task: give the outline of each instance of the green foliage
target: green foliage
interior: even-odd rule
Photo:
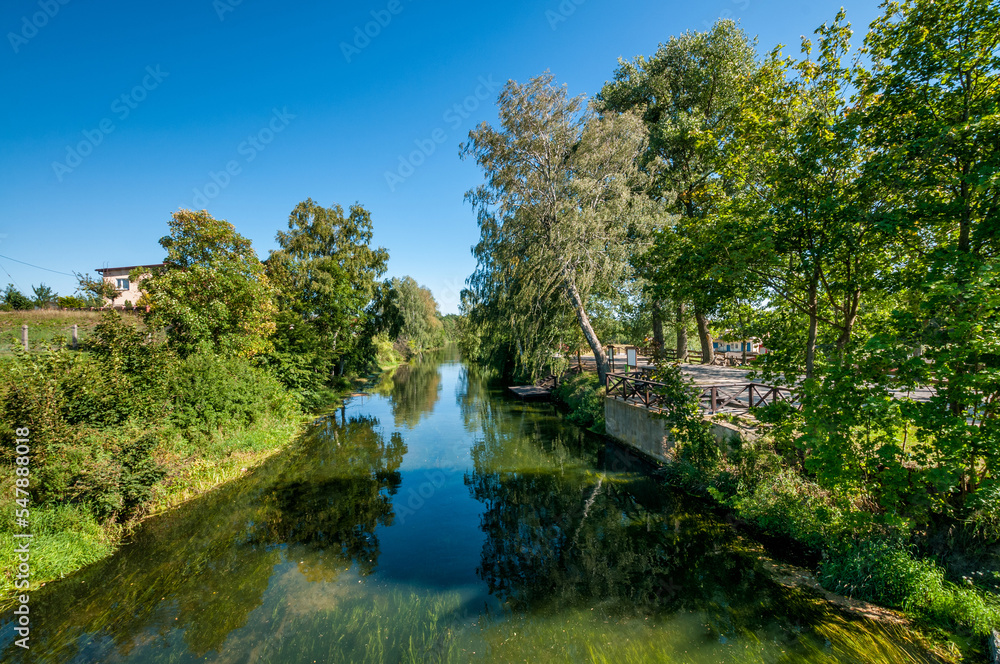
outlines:
[[[45,308],[56,302],[58,296],[57,293],[43,283],[42,283],[37,286],[32,286],[32,291],[34,295],[33,302],[34,306],[41,308]]]
[[[57,299],[57,304],[60,308],[67,309],[83,309],[90,305],[88,305],[87,301],[80,297],[75,296],[59,296]]]
[[[248,426],[264,415],[291,416],[296,412],[296,405],[279,380],[270,373],[254,366],[247,359],[222,357],[209,353],[195,353],[179,361],[167,384],[167,394],[171,395],[169,418],[171,423],[188,435],[209,434],[224,426]]]
[[[747,278],[736,261],[727,261],[729,240],[719,232],[719,213],[745,186],[744,160],[738,129],[744,116],[756,116],[768,95],[776,61],[760,62],[752,41],[732,20],[719,20],[707,32],[689,32],[669,38],[650,59],[642,56],[620,64],[613,82],[606,84],[597,98],[604,109],[620,112],[638,111],[649,130],[649,144],[639,163],[651,175],[648,185],[649,196],[664,203],[667,211],[675,216],[672,223],[657,231],[648,252],[634,251],[632,262],[645,279],[645,289],[654,300],[668,301],[678,305],[693,304],[695,315],[702,321],[726,297],[741,292]],[[711,347],[704,324],[701,342],[704,348]]]
[[[821,579],[825,586],[853,597],[904,610],[924,621],[981,636],[987,635],[1000,621],[1000,601],[996,596],[986,595],[970,587],[961,587],[945,580],[943,570],[929,560],[919,560],[897,543],[884,540],[864,540],[846,546],[832,555],[821,567]]]
[[[34,305],[30,299],[23,294],[12,284],[8,284],[3,294],[3,304],[10,308],[8,309],[20,311],[33,309]]]
[[[447,338],[437,305],[430,290],[417,284],[415,280],[408,276],[401,279],[394,278],[391,283],[391,287],[394,292],[394,302],[401,320],[400,330],[396,340],[397,351],[408,357],[425,350],[443,346]]]
[[[88,305],[99,308],[108,305],[113,306],[115,301],[119,296],[119,292],[112,283],[101,278],[95,279],[82,273],[75,273],[78,283],[77,292],[83,293]]]
[[[380,294],[379,277],[385,272],[388,255],[386,249],[370,247],[373,229],[370,213],[360,205],[351,206],[348,216],[338,204],[325,209],[310,198],[297,205],[290,215],[287,231],[279,231],[276,238],[280,248],[271,252],[267,262],[268,275],[279,290],[278,301],[282,314],[275,338],[276,350],[268,361],[293,388],[307,392],[321,390],[336,373],[367,370],[375,360],[370,338],[388,324],[377,317],[381,310],[376,304]],[[310,380],[303,382],[303,366],[309,367]],[[290,352],[306,356],[297,360]]]
[[[603,347],[590,321],[593,291],[612,291],[629,276],[629,250],[646,242],[650,227],[656,224],[655,205],[639,192],[643,182],[636,160],[644,149],[646,131],[639,117],[631,113],[600,115],[580,98],[570,98],[548,72],[523,84],[510,80],[499,95],[499,126],[483,125],[472,131],[462,149],[463,157],[475,159],[484,171],[484,183],[465,195],[477,211],[481,239],[473,250],[478,264],[462,300],[467,334],[475,336],[480,359],[519,374],[534,377],[548,367],[563,338],[570,339],[572,329],[579,329],[597,359],[600,378],[608,372]]]
[[[832,499],[830,495],[814,482],[807,481],[797,471],[779,467],[771,469],[745,492],[740,492],[731,503],[741,517],[753,522],[769,534],[788,537],[820,550],[842,536],[847,526],[844,507]]]
[[[663,384],[657,388],[657,393],[664,397],[661,408],[656,415],[665,420],[674,442],[677,459],[690,464],[701,471],[706,471],[714,467],[722,455],[720,447],[711,430],[711,425],[702,415],[697,393],[690,381],[684,377],[678,365],[670,363],[665,363],[657,366],[650,379]]]
[[[207,347],[229,356],[250,357],[269,351],[269,339],[275,328],[274,318],[273,288],[249,240],[238,234],[233,226],[224,220],[216,220],[204,211],[182,210],[173,214],[169,225],[171,233],[159,241],[167,253],[163,266],[142,282],[152,308],[146,320],[153,327],[166,328],[169,345],[184,357]],[[134,279],[146,271],[141,268],[135,271]]]
[[[577,425],[600,432],[604,430],[604,390],[595,373],[580,372],[562,381],[554,391],[555,396],[571,409],[567,419]]]

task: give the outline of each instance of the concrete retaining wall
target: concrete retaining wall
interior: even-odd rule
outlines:
[[[605,397],[605,420],[607,433],[619,441],[653,459],[662,462],[673,461],[671,453],[674,445],[665,421],[657,417],[643,406],[630,403],[614,397]],[[711,421],[713,435],[720,444],[730,448],[739,442],[744,433],[740,428],[726,422]]]
[[[607,433],[627,445],[658,461],[666,462],[671,460],[669,454],[674,445],[664,420],[652,416],[648,409],[611,397],[605,397],[605,423]]]

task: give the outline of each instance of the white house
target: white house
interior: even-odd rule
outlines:
[[[163,267],[163,263],[141,266],[130,266],[95,269],[101,275],[104,281],[112,284],[120,292],[114,301],[115,306],[124,306],[126,301],[135,306],[142,295],[142,291],[139,285],[142,280],[151,274],[146,272],[133,281],[129,276],[131,271],[138,267],[151,268]],[[111,304],[111,300],[106,300],[106,304]]]

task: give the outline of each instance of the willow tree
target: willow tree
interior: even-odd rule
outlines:
[[[524,84],[509,80],[499,95],[499,127],[484,123],[469,133],[469,141],[462,146],[463,157],[473,157],[485,173],[485,183],[466,193],[477,213],[482,237],[473,250],[479,265],[469,281],[473,294],[472,301],[490,301],[493,321],[507,330],[506,340],[514,346],[520,367],[537,373],[539,358],[554,351],[552,342],[568,308],[593,352],[602,383],[608,371],[608,361],[587,307],[592,290],[609,288],[628,276],[630,252],[643,241],[648,199],[637,191],[637,157],[643,153],[646,133],[639,117],[629,114],[600,116],[582,97],[569,97],[565,87],[558,86],[548,71]]]

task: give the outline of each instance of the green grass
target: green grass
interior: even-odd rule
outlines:
[[[31,589],[64,576],[113,552],[121,535],[122,527],[112,524],[101,526],[86,508],[73,505],[34,507],[29,514],[30,531],[34,536],[30,543]],[[0,511],[0,532],[4,533],[0,541],[0,559],[4,564],[0,578],[0,605],[15,594],[15,581],[12,561],[16,560],[15,550],[21,543],[9,535],[24,530],[15,527],[13,509]],[[12,491],[5,491],[3,495],[14,495]]]
[[[102,312],[85,310],[62,310],[51,309],[45,310],[0,312],[0,353],[11,353],[15,346],[21,346],[21,326],[27,324],[29,328],[29,350],[37,350],[41,348],[68,345],[71,338],[71,329],[74,324],[78,325],[78,340],[82,344],[89,338],[100,320]],[[122,320],[137,326],[142,326],[141,318],[136,314],[121,313]]]
[[[253,425],[216,434],[203,454],[179,446],[157,454],[158,458],[168,469],[167,477],[153,487],[153,498],[145,507],[144,516],[163,511],[241,476],[294,441],[301,428],[302,419],[278,421],[274,418],[263,418]],[[35,535],[31,545],[31,590],[62,577],[114,552],[137,523],[120,524],[112,521],[100,525],[87,506],[64,504],[53,506],[32,507],[29,532]],[[15,526],[13,509],[0,512],[0,606],[9,603],[14,594],[15,541],[11,534],[24,531]],[[3,482],[0,488],[4,495],[13,495],[12,482]],[[179,434],[170,441],[181,441]]]

